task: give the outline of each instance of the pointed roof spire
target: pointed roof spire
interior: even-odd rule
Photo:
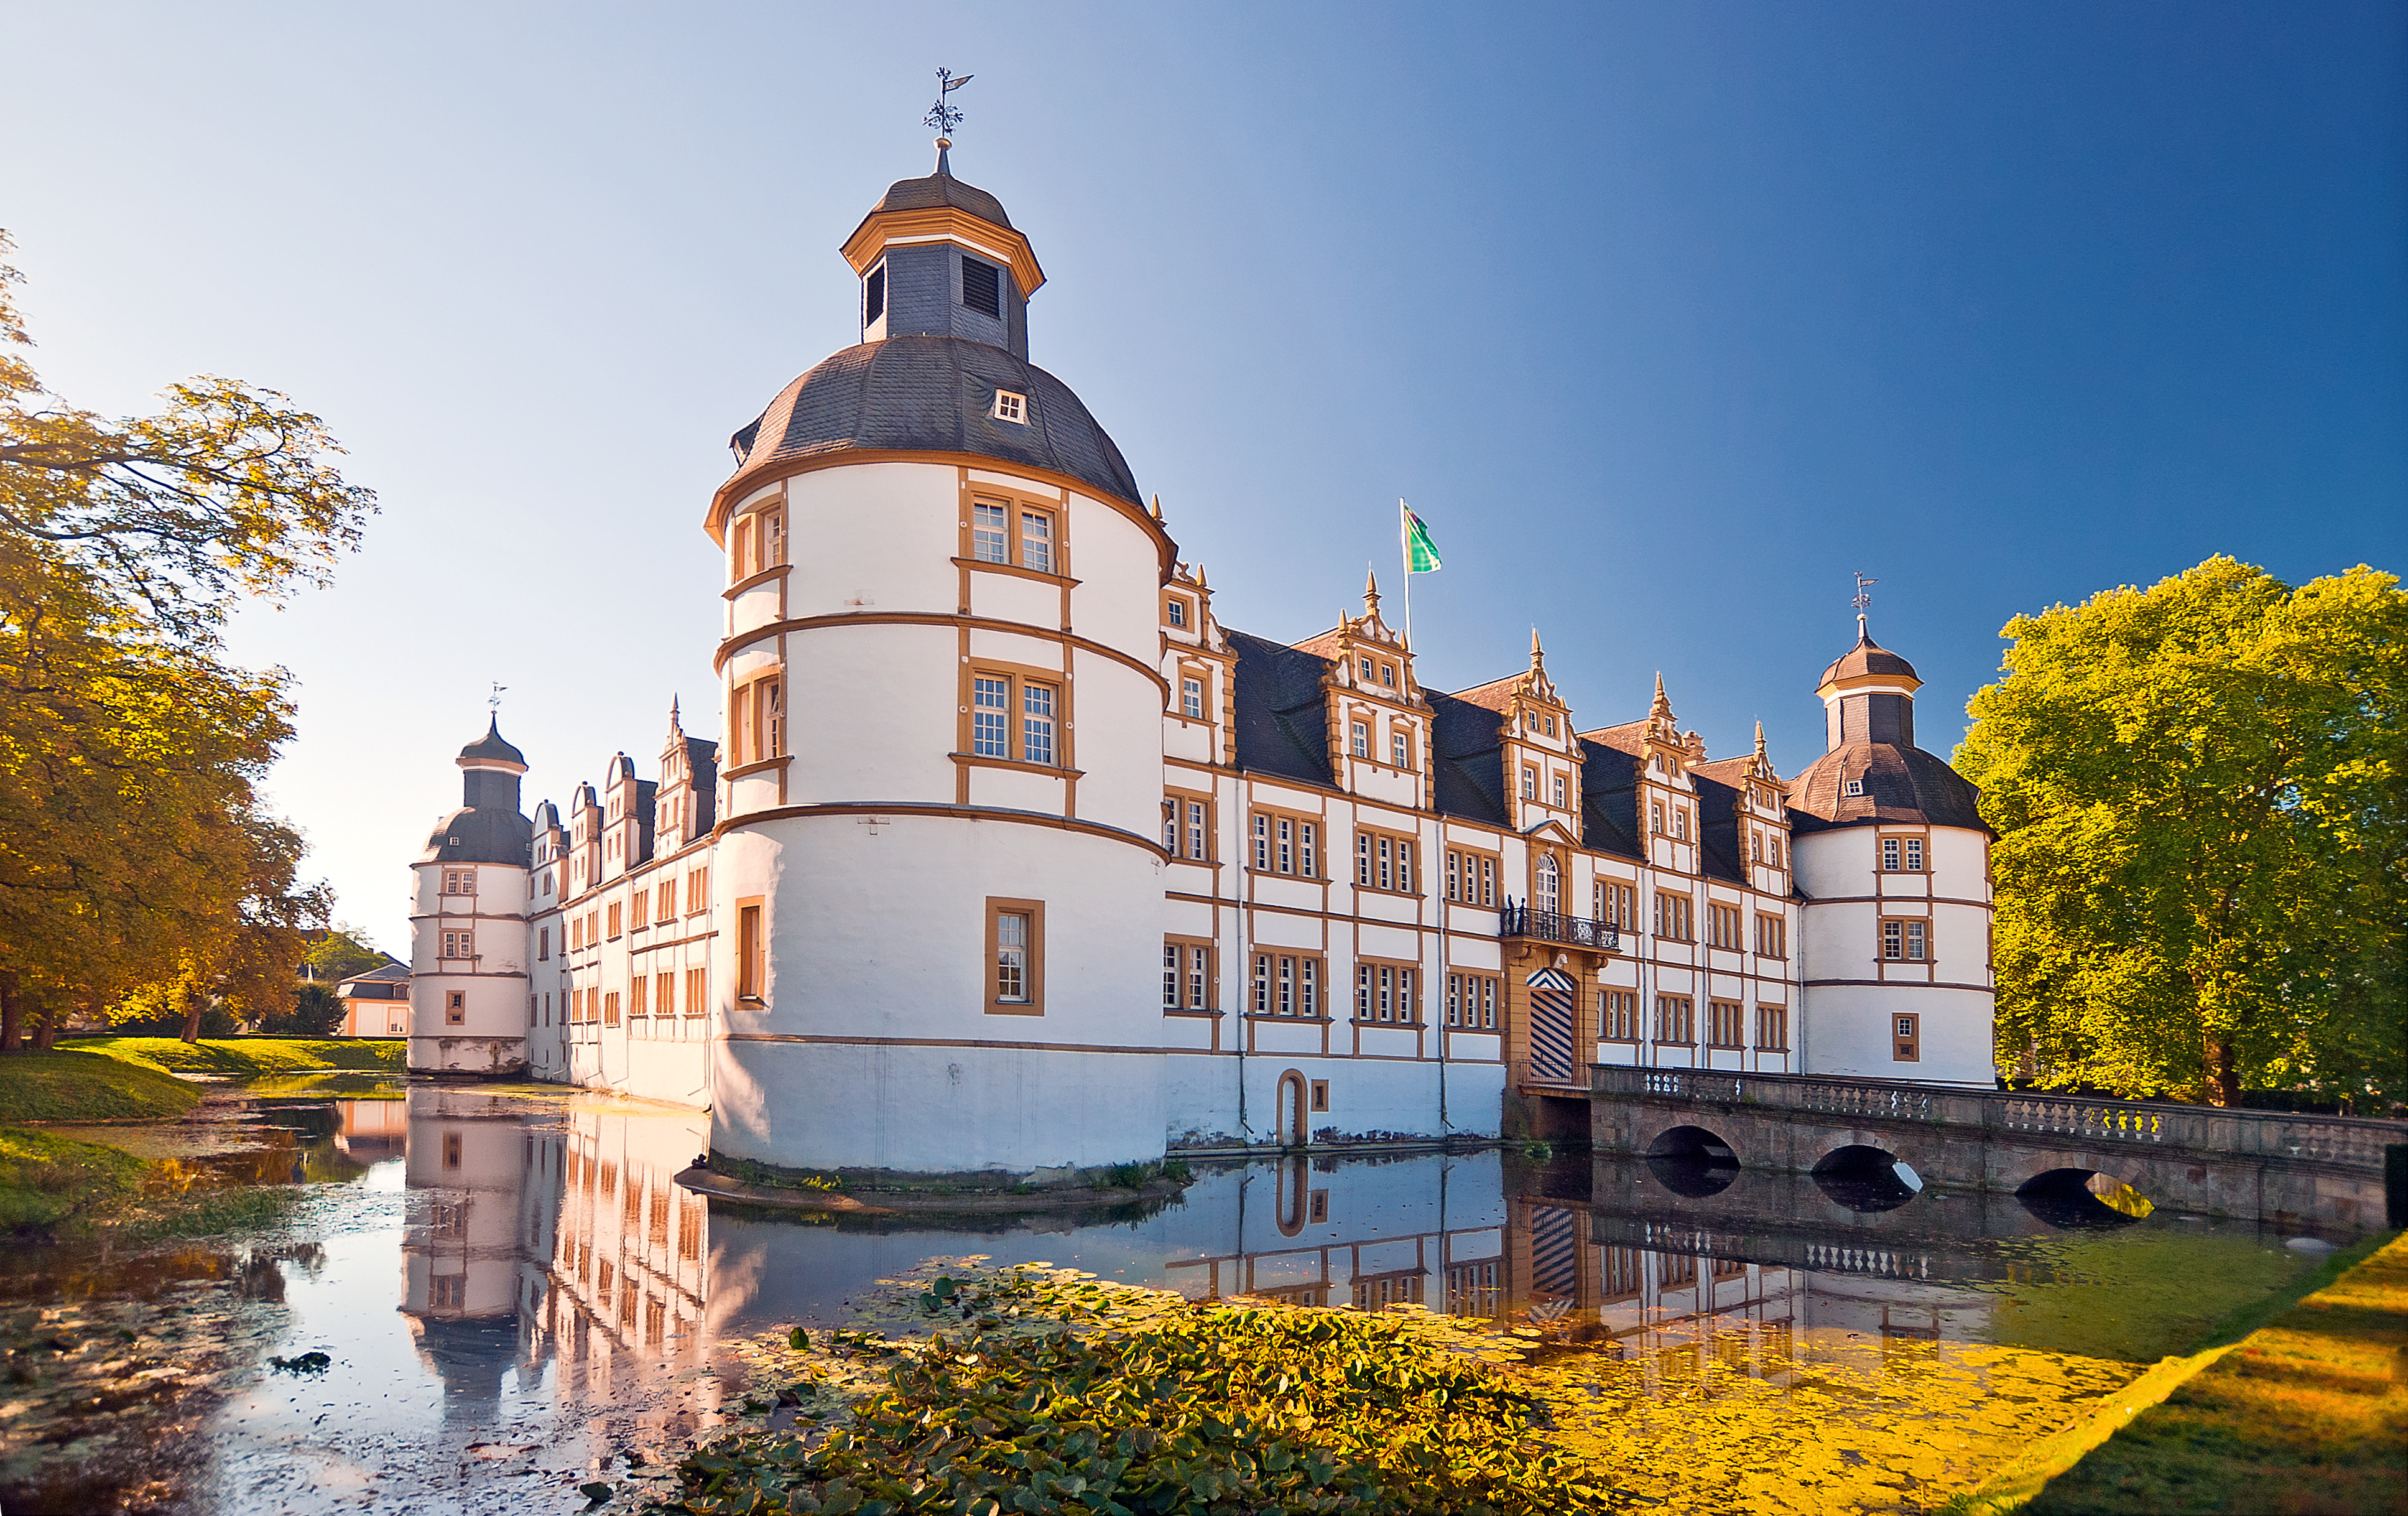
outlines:
[[[681,729],[681,709],[679,697],[673,692],[671,710],[669,714],[670,726],[673,732]]]
[[[1164,524],[1164,516],[1158,493],[1152,495],[1151,506],[1153,520],[1158,525]]]
[[[1195,577],[1197,585],[1200,589],[1208,587],[1205,568],[1199,561],[1195,566]]]
[[[1531,628],[1530,642],[1530,650],[1531,665],[1534,670],[1543,667],[1543,651],[1539,632],[1534,624]]]
[[[1377,586],[1375,572],[1367,564],[1367,581],[1364,595],[1364,602],[1367,618],[1378,615],[1381,596]]]
[[[1650,713],[1650,720],[1670,720],[1672,716],[1672,711],[1667,697],[1662,674],[1659,670],[1656,676],[1655,691]]]
[[[1767,744],[1763,727],[1759,718],[1755,725],[1755,739],[1754,757],[1760,765],[1766,760],[1768,756]]]

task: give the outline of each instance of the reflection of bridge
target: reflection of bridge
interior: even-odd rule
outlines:
[[[1914,1182],[1963,1190],[2015,1192],[2068,1177],[2102,1175],[2171,1209],[2356,1229],[2385,1224],[2385,1148],[2408,1141],[2408,1123],[1950,1088],[1822,1076],[1591,1066],[1592,1136],[1597,1148],[1625,1153],[1706,1156],[1750,1169],[1823,1172],[1871,1155],[1911,1168]]]

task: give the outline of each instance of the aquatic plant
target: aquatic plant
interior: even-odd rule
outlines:
[[[1020,1511],[1157,1513],[1314,1512],[1574,1513],[1614,1509],[1613,1492],[1593,1472],[1539,1445],[1540,1404],[1466,1348],[1478,1340],[1437,1318],[1187,1301],[1057,1271],[1022,1268],[938,1279],[912,1300],[914,1310],[960,1315],[960,1334],[898,1342],[869,1332],[830,1333],[822,1344],[798,1329],[775,1364],[797,1375],[776,1397],[822,1430],[754,1429],[701,1449],[679,1465],[680,1492],[653,1510],[883,1516],[939,1511],[981,1516]]]

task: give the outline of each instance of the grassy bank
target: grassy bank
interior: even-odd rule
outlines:
[[[166,1037],[96,1037],[73,1039],[61,1045],[169,1074],[240,1079],[334,1070],[400,1074],[406,1065],[406,1044],[400,1039],[204,1039],[193,1046]]]
[[[130,1197],[137,1191],[150,1165],[119,1149],[21,1128],[0,1127],[0,1235],[51,1231]]]
[[[2408,1509],[2408,1390],[2395,1367],[2408,1349],[2408,1237],[2399,1238],[2342,1272],[2339,1258],[2311,1283],[2305,1297],[2243,1325],[2246,1334],[2221,1332],[2191,1358],[2171,1360],[2131,1388],[2138,1410],[2022,1502],[2034,1478],[1995,1480],[1961,1509],[1985,1512],[2020,1509],[2029,1516],[2121,1512],[2372,1513]],[[2034,1471],[2044,1476],[2057,1459]]]
[[[0,1121],[102,1121],[165,1119],[182,1115],[200,1101],[201,1090],[157,1066],[77,1049],[45,1053],[22,1052],[0,1056]]]

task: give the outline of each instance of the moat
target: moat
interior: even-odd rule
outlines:
[[[1904,1188],[1895,1177],[1774,1176],[1534,1148],[1398,1152],[1207,1164],[1175,1202],[1021,1220],[832,1219],[710,1201],[673,1182],[708,1141],[702,1114],[553,1089],[439,1086],[350,1076],[267,1096],[223,1089],[194,1120],[91,1134],[182,1162],[199,1185],[293,1188],[286,1215],[248,1234],[115,1255],[75,1245],[15,1249],[5,1267],[10,1381],[0,1394],[0,1509],[227,1512],[584,1510],[583,1486],[652,1475],[695,1437],[745,1414],[740,1342],[796,1323],[844,1324],[883,1280],[942,1259],[1041,1262],[1200,1298],[1245,1293],[1304,1306],[1421,1308],[1486,1322],[1542,1373],[1575,1376],[1601,1408],[1584,1437],[1639,1492],[1672,1509],[1921,1510],[1936,1505],[2208,1328],[2313,1267],[2343,1234],[2315,1237],[2080,1194],[2048,1200]]]

